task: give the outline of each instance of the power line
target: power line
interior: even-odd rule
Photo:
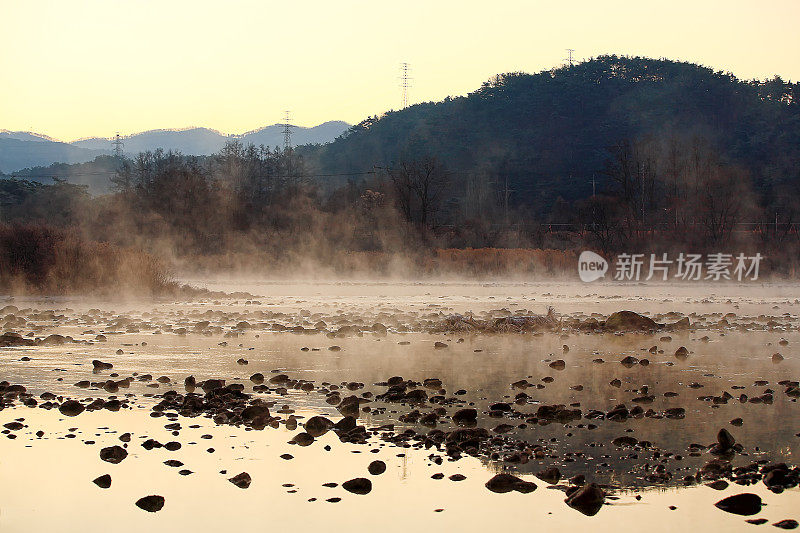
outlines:
[[[65,178],[81,176],[95,176],[108,175],[110,176],[115,174],[115,172],[80,172],[82,173],[66,174],[63,173],[59,174],[38,174],[32,175],[18,174],[0,175],[3,179],[18,179],[41,178]]]
[[[0,179],[18,179],[22,180],[39,178],[62,179],[91,176],[115,176],[116,172],[81,172],[83,173],[65,174],[47,174],[25,175],[0,175]],[[365,175],[374,175],[378,173],[374,170],[369,171],[317,174],[305,174],[301,177],[311,178],[326,177],[352,176]]]

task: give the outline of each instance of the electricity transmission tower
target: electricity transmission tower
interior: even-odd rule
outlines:
[[[566,49],[568,53],[568,57],[563,60],[568,61],[569,67],[572,67],[574,62],[573,55],[574,49]]]
[[[284,144],[284,150],[287,151],[291,149],[291,128],[293,127],[290,123],[290,111],[286,110],[284,113],[284,122],[283,126]]]
[[[402,99],[402,108],[408,107],[408,90],[411,86],[410,82],[411,78],[409,76],[410,66],[406,61],[401,64],[401,77]]]
[[[117,133],[114,139],[111,144],[112,144],[115,157],[122,158],[123,154],[123,150],[124,144],[119,133]]]

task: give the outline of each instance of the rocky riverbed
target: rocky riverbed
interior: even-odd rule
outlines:
[[[0,490],[0,527],[3,531],[44,530],[116,531],[253,527],[262,522],[302,530],[358,524],[395,532],[428,523],[437,528],[470,530],[540,524],[556,529],[583,525],[612,530],[667,530],[703,526],[716,530],[745,530],[759,524],[795,528],[800,506],[800,418],[798,412],[800,289],[770,285],[757,290],[715,286],[715,292],[664,288],[602,286],[589,295],[584,286],[333,283],[297,289],[273,285],[234,287],[236,297],[176,302],[87,302],[79,300],[7,300],[0,311],[1,404],[0,472],[6,482]]]

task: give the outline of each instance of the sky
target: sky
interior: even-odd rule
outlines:
[[[800,81],[800,0],[702,0],[638,1],[620,0],[555,2],[551,0],[428,1],[242,0],[0,0],[0,129],[33,131],[67,141],[92,136],[125,135],[151,129],[205,126],[227,133],[240,133],[282,121],[284,110],[291,110],[291,123],[308,127],[330,120],[357,121],[401,107],[400,63],[409,62],[411,70],[410,104],[471,92],[496,73],[517,71],[534,72],[562,65],[570,47],[578,60],[608,54],[660,57],[695,62],[748,79],[778,76]]]

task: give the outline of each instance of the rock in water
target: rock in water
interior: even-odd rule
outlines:
[[[251,483],[251,478],[249,474],[245,472],[243,472],[229,479],[230,482],[239,488],[244,489],[248,488]]]
[[[690,322],[688,317],[685,317],[673,323],[667,325],[667,329],[671,331],[682,331],[690,329]]]
[[[477,419],[477,410],[470,408],[464,408],[466,409],[461,409],[455,412],[452,417],[453,422],[460,425],[463,424],[472,424],[476,423]]]
[[[523,493],[529,493],[534,491],[537,487],[534,483],[525,481],[515,476],[508,474],[502,473],[496,475],[488,481],[485,485],[488,490],[497,493],[505,493],[513,491],[517,491]]]
[[[99,360],[93,360],[92,363],[95,371],[99,371],[113,368],[113,364],[111,363],[106,363]]]
[[[561,474],[558,468],[552,467],[541,471],[536,474],[536,477],[550,484],[556,484],[560,481]]]
[[[380,475],[386,471],[386,463],[380,460],[375,460],[369,464],[368,468],[368,472],[372,475]]]
[[[136,506],[148,512],[158,512],[163,508],[165,501],[164,497],[157,495],[150,495],[139,499],[136,503]]]
[[[589,483],[573,491],[565,500],[566,504],[570,507],[577,510],[583,514],[589,516],[594,516],[601,508],[605,499],[605,493],[600,487],[593,483]]]
[[[305,429],[308,434],[315,438],[323,435],[334,425],[332,421],[325,417],[321,416],[313,416],[307,420],[304,426]]]
[[[241,413],[241,418],[246,422],[252,422],[260,418],[264,418],[265,419],[270,417],[270,413],[268,407],[265,405],[256,404],[246,407]]]
[[[127,457],[128,453],[125,449],[119,446],[115,445],[114,446],[108,447],[101,449],[100,454],[100,458],[104,461],[114,464],[118,464]]]
[[[719,501],[714,505],[718,508],[726,512],[739,515],[748,516],[756,514],[761,510],[762,503],[761,499],[758,495],[750,493],[744,493],[732,496]]]
[[[360,411],[359,407],[360,403],[358,397],[354,395],[343,398],[337,408],[344,417],[351,417],[358,418]]]
[[[360,495],[365,495],[372,491],[372,483],[369,479],[365,478],[355,478],[350,480],[343,483],[342,487],[349,492]]]
[[[66,416],[76,416],[82,413],[85,409],[83,405],[79,402],[75,400],[67,400],[59,406],[59,412]]]
[[[303,447],[311,445],[314,441],[314,438],[310,434],[305,432],[301,432],[294,436],[292,440],[295,444]]]
[[[736,443],[735,439],[726,429],[722,428],[718,433],[717,438],[719,445],[725,449],[732,448]]]
[[[651,319],[637,313],[630,311],[619,311],[609,316],[605,323],[605,329],[613,331],[652,331],[658,329],[659,325]]]
[[[110,475],[106,474],[92,480],[96,485],[101,488],[106,489],[110,487],[112,482]]]

